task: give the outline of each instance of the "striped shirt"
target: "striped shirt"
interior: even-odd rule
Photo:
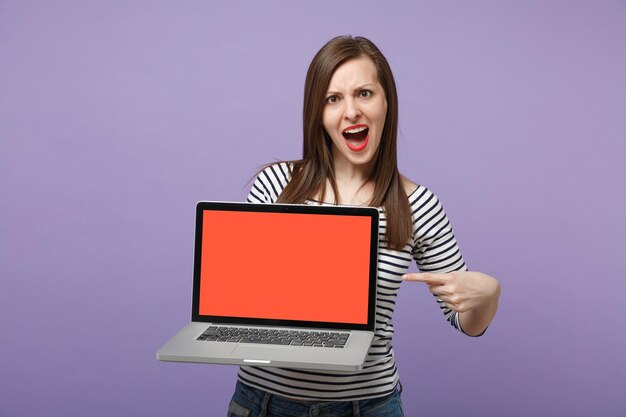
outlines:
[[[397,294],[402,282],[402,275],[407,272],[413,258],[422,272],[447,272],[467,269],[457,244],[450,224],[439,200],[431,191],[421,185],[408,196],[412,214],[413,234],[401,252],[387,249],[385,233],[386,229],[385,211],[380,207],[378,267],[375,335],[362,370],[354,372],[315,371],[278,368],[241,366],[238,375],[239,380],[246,384],[281,396],[308,401],[349,401],[383,396],[392,393],[399,380],[392,347],[393,327],[392,320]],[[250,203],[274,203],[291,178],[288,163],[278,163],[265,168],[254,182],[247,199]],[[446,320],[457,329],[461,330],[457,312],[449,310],[441,300],[437,299]],[[306,204],[321,204],[309,200]]]

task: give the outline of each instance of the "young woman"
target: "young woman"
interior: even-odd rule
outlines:
[[[376,46],[366,38],[345,36],[332,39],[314,57],[306,77],[304,99],[304,139],[302,159],[275,164],[264,169],[253,184],[247,201],[257,203],[339,204],[377,207],[381,213],[377,300],[376,332],[362,371],[349,373],[254,367],[241,367],[235,393],[230,404],[228,416],[314,416],[319,415],[366,416],[402,416],[399,377],[391,344],[393,333],[392,317],[398,290],[403,280],[425,283],[437,299],[447,320],[457,329],[471,336],[482,335],[496,313],[500,289],[498,281],[488,275],[468,271],[443,208],[435,195],[424,186],[417,185],[400,175],[397,165],[396,147],[398,107],[395,83],[388,63]],[[406,274],[412,258],[423,273]]]

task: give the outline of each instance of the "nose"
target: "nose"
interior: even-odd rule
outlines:
[[[346,120],[348,120],[353,121],[357,119],[361,116],[361,112],[356,101],[353,99],[346,99],[345,102],[345,107],[344,116]]]

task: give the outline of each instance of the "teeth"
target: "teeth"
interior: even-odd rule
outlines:
[[[368,128],[366,127],[362,126],[364,127],[360,127],[353,129],[344,131],[347,133],[352,134],[360,132]]]

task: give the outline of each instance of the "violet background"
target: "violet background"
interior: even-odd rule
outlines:
[[[455,1],[383,2],[201,1],[0,1],[0,416],[224,416],[235,383],[236,367],[156,362],[155,351],[189,319],[194,205],[198,199],[244,200],[250,179],[263,163],[300,156],[302,91],[306,69],[315,52],[330,38],[343,33],[370,37],[388,58],[396,77],[400,102],[400,166],[406,176],[435,190],[446,207],[469,267],[499,277],[503,289],[499,314],[484,338],[466,338],[447,325],[424,286],[404,284],[397,306],[395,347],[403,384],[405,409],[408,416],[626,416],[625,246],[626,66],[626,1]],[[253,269],[241,252],[241,267]]]

